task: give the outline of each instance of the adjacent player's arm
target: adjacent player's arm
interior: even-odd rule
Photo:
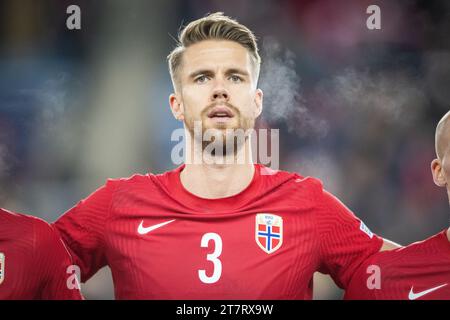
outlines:
[[[73,264],[69,253],[55,230],[47,223],[38,219],[34,226],[34,253],[36,266],[34,266],[36,275],[40,280],[40,287],[38,295],[35,299],[54,300],[78,300],[82,299],[79,283],[75,275],[67,274]]]
[[[450,276],[449,267],[450,247],[448,241],[448,230],[444,230],[438,234],[428,238],[388,252],[379,252],[375,254],[361,264],[357,271],[355,271],[349,284],[346,288],[344,299],[385,299],[414,300],[426,295],[425,299],[448,299],[450,296],[450,291],[441,290],[437,291],[430,296],[427,294],[419,295],[415,295],[414,292],[421,292],[426,293],[428,289],[447,286],[447,283]],[[412,290],[415,285],[417,290]]]

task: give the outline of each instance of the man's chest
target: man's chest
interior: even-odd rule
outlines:
[[[116,218],[107,224],[107,258],[113,274],[117,298],[188,299],[289,299],[310,298],[311,279],[318,263],[318,242],[313,220],[309,212],[300,212],[287,208],[275,209],[268,209],[218,215],[190,215],[159,211],[158,215],[135,213],[125,210],[127,214],[116,213]]]
[[[40,276],[36,270],[38,267],[33,260],[33,255],[31,251],[24,247],[15,245],[14,242],[9,241],[0,241],[0,300],[5,299],[33,299],[38,287]]]

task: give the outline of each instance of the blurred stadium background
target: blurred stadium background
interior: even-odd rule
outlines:
[[[438,120],[450,107],[450,1],[406,1],[256,0],[112,1],[55,1],[14,0],[0,2],[0,207],[38,216],[50,222],[100,186],[109,177],[124,177],[134,173],[161,172],[175,167],[170,158],[171,148],[177,143],[170,140],[172,131],[181,125],[171,117],[167,99],[172,89],[165,57],[173,47],[181,24],[203,16],[209,12],[222,11],[250,27],[258,37],[263,57],[260,85],[265,91],[265,111],[257,126],[280,129],[280,169],[296,171],[305,176],[312,175],[322,179],[326,188],[337,196],[376,233],[401,244],[422,240],[449,225],[449,209],[446,193],[433,185],[429,165],[434,156],[434,129]],[[110,272],[105,268],[82,288],[87,299],[110,299],[114,297]],[[315,299],[339,299],[343,293],[326,276],[316,275]],[[81,9],[81,30],[66,29],[66,7],[76,3]],[[381,30],[368,30],[366,7],[376,3],[381,9]]]

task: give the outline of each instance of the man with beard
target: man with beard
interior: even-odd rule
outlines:
[[[250,145],[250,132],[262,110],[263,93],[257,86],[260,62],[255,36],[248,28],[218,12],[187,24],[180,35],[178,46],[167,56],[175,93],[170,95],[169,101],[174,117],[184,123],[187,145],[184,164],[175,170],[158,175],[136,175],[126,179],[108,180],[106,184],[63,215],[55,224],[81,270],[82,282],[86,281],[102,267],[110,265],[117,299],[312,299],[313,275],[316,271],[330,274],[338,285],[345,288],[355,270],[366,259],[377,252],[396,246],[375,235],[336,198],[323,189],[320,180],[282,171],[275,171],[253,162]],[[210,150],[205,140],[211,141],[216,146]],[[196,127],[201,127],[202,134],[196,135]]]
[[[450,227],[426,240],[414,243],[406,247],[386,252],[381,252],[366,260],[354,275],[345,295],[345,299],[422,300],[450,300]],[[446,187],[450,203],[450,111],[441,119],[436,129],[435,142],[437,158],[432,161],[431,166],[434,183],[440,187]]]

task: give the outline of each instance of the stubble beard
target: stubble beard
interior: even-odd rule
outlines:
[[[248,141],[251,131],[250,129],[254,129],[255,119],[251,118],[242,117],[238,109],[231,105],[227,104],[232,111],[234,116],[233,121],[237,122],[237,124],[227,125],[229,124],[207,125],[209,119],[207,115],[211,107],[209,107],[202,111],[200,118],[196,119],[187,115],[185,121],[185,125],[198,144],[202,146],[202,153],[204,153],[208,146],[215,143],[215,148],[210,148],[212,152],[206,152],[209,156],[216,157],[216,156],[225,157],[236,155],[240,152],[247,141]],[[195,133],[195,126],[196,122],[201,122],[201,135]],[[218,155],[216,153],[217,150],[222,150],[222,153]],[[208,139],[205,139],[205,133],[207,133]]]

